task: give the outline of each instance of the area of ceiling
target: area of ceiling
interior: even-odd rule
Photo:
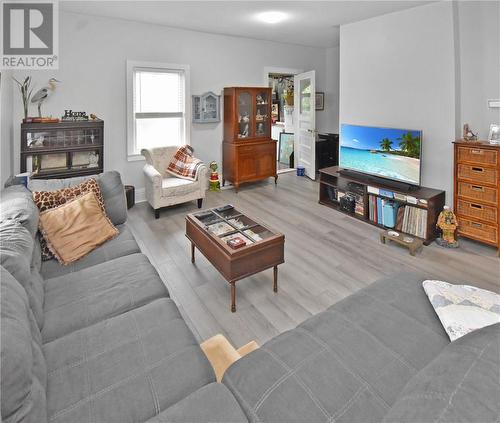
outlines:
[[[68,12],[122,19],[204,32],[318,47],[333,47],[339,45],[339,26],[345,24],[422,5],[429,2],[408,0],[390,1],[240,1],[105,1],[67,1],[60,1],[60,10]],[[271,24],[260,21],[257,16],[265,11],[278,11],[286,13],[287,18],[279,23]]]

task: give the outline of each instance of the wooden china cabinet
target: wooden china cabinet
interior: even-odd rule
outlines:
[[[223,186],[226,180],[233,183],[237,192],[241,183],[256,181],[270,177],[274,177],[277,183],[276,154],[276,141],[271,138],[271,111],[272,95],[271,88],[255,87],[231,87],[224,89],[224,129],[223,152]]]

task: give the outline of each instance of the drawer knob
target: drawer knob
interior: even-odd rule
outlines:
[[[478,155],[483,154],[483,150],[477,149],[471,149],[471,153],[474,154]]]
[[[478,209],[482,209],[483,207],[482,205],[476,204],[470,204],[470,207],[473,208]]]
[[[471,226],[477,228],[481,228],[482,226],[482,224],[475,222],[471,222]]]
[[[479,172],[479,173],[484,171],[484,169],[480,167],[472,167],[472,171],[475,172]]]
[[[484,188],[480,186],[472,185],[471,184],[471,189],[475,191],[483,192],[484,190]]]

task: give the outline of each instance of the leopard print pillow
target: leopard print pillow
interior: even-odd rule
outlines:
[[[81,195],[93,191],[101,209],[106,215],[106,212],[102,195],[99,184],[95,178],[91,178],[77,185],[53,191],[35,191],[32,193],[33,199],[40,212],[57,207]],[[45,261],[54,258],[54,256],[48,247],[44,237],[40,236],[41,251],[42,259]]]

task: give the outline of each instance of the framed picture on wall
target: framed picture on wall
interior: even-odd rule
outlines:
[[[290,156],[294,150],[294,134],[292,133],[281,132],[279,135],[279,153],[278,162],[286,165],[290,165]]]
[[[325,96],[324,92],[316,92],[315,95],[315,110],[324,110],[324,96]]]

